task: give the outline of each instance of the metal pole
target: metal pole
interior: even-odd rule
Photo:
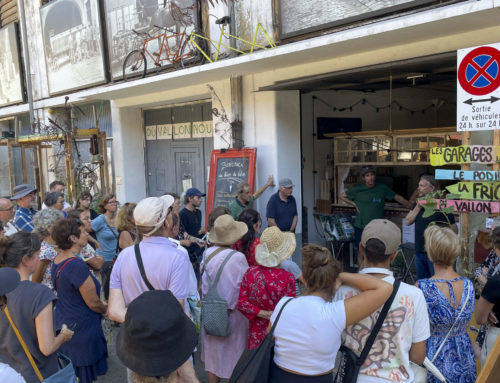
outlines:
[[[25,66],[27,87],[27,92],[29,108],[30,118],[30,126],[32,130],[34,127],[34,110],[33,105],[32,90],[31,75],[29,53],[27,36],[26,23],[25,11],[24,4],[24,0],[18,0],[18,4],[20,12],[20,20],[22,35],[22,40]]]

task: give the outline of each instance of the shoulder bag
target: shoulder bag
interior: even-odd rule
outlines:
[[[426,356],[423,363],[424,367],[417,365],[416,363],[410,362],[410,364],[415,374],[414,383],[425,383],[427,380],[427,371],[431,372],[436,378],[442,382],[446,382],[446,379],[439,370],[433,363],[442,349],[451,332],[455,326],[462,314],[467,304],[470,297],[470,289],[468,289],[466,299],[460,311],[453,324],[450,328],[433,357],[431,362]],[[464,288],[466,288],[466,285],[464,281]]]
[[[155,289],[150,282],[147,277],[145,271],[140,252],[139,244],[135,244],[134,247],[136,259],[141,276],[144,282],[150,291],[151,290],[155,290]]]
[[[334,379],[334,383],[356,383],[358,378],[359,371],[369,353],[379,331],[386,317],[392,303],[399,288],[401,281],[396,279],[393,286],[393,290],[390,296],[384,305],[372,331],[359,357],[355,352],[344,345],[341,346],[339,350],[341,357],[336,376]]]
[[[57,354],[58,364],[59,370],[51,376],[44,379],[31,354],[19,331],[15,325],[10,315],[8,308],[5,307],[4,311],[16,336],[18,339],[39,381],[43,383],[77,383],[78,381],[74,368],[70,359],[66,356],[60,353]]]
[[[269,332],[257,348],[249,350],[245,350],[237,363],[230,378],[229,383],[267,383],[269,379],[270,370],[274,355],[274,351],[275,341],[273,336],[275,328],[278,322],[284,307],[294,298],[291,298],[283,304]]]
[[[220,297],[217,288],[220,277],[225,266],[229,260],[236,251],[232,250],[227,256],[219,268],[213,283],[210,279],[208,275],[207,276],[209,287],[207,293],[201,298],[201,322],[207,334],[220,337],[226,337],[230,335],[229,315],[228,304],[226,300]]]

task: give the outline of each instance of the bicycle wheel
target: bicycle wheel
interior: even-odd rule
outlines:
[[[123,77],[124,81],[140,75],[143,79],[145,77],[147,69],[147,64],[146,59],[144,53],[140,50],[132,50],[126,57],[123,63]]]
[[[207,60],[206,58],[190,40],[188,37],[183,43],[180,53],[180,62],[181,68],[185,68],[196,64],[203,65]],[[207,42],[204,38],[195,37],[195,42],[205,53],[210,54],[207,51]],[[196,30],[194,33],[200,34]]]

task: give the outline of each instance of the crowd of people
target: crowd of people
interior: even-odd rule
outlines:
[[[449,382],[474,382],[476,378],[476,354],[483,364],[500,330],[497,318],[500,310],[500,226],[491,235],[494,250],[475,275],[484,287],[476,308],[476,322],[483,324],[481,349],[475,351],[467,331],[476,303],[473,282],[457,274],[454,266],[462,247],[451,221],[446,225],[435,225],[428,219],[419,233],[420,272],[428,272],[413,286],[403,282],[397,285],[390,267],[401,245],[401,231],[394,223],[379,216],[384,199],[397,198],[412,208],[405,221],[408,225],[422,218],[420,204],[412,204],[385,187],[376,187],[373,167],[364,170],[365,185],[346,193],[343,198],[358,209],[356,238],[359,243],[359,273],[345,273],[327,248],[312,243],[302,246],[300,267],[291,259],[296,249],[297,208],[291,179],[280,179],[279,190],[270,197],[266,208],[267,227],[261,232],[262,218],[252,204],[267,188],[275,186],[273,177],[253,195],[249,183],[239,184],[234,201],[227,207],[213,207],[204,226],[200,207],[206,194],[195,188],[187,189],[182,197],[172,192],[119,206],[115,194],[102,195],[97,205],[100,215],[92,209],[93,196],[85,190],[78,196],[74,208],[64,201],[64,183],[53,181],[40,211],[33,210],[37,189],[27,184],[16,186],[12,197],[0,199],[0,219],[5,229],[0,239],[0,381],[35,383],[50,376],[58,371],[58,353],[68,356],[81,383],[90,383],[107,372],[109,322],[118,327],[117,355],[126,367],[129,383],[168,382],[199,382],[193,367],[193,353],[198,347],[210,383],[230,378],[243,351],[257,349],[274,323],[275,344],[269,382],[332,382],[338,352],[342,344],[359,354],[363,349],[385,302],[395,293],[383,325],[360,370],[358,382],[415,382],[416,368],[428,357]],[[432,178],[422,176],[419,185],[419,194],[436,187]],[[224,302],[226,309],[215,311],[215,301]],[[437,382],[439,378],[428,372],[427,382]],[[14,326],[18,329],[27,347],[23,348]],[[368,211],[376,201],[378,211]]]

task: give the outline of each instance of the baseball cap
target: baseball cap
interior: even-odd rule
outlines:
[[[292,182],[291,179],[287,178],[284,178],[279,181],[279,187],[290,188],[294,187],[295,186]]]
[[[362,169],[362,176],[366,175],[368,173],[373,172],[375,175],[375,168],[372,166],[364,166]]]
[[[362,245],[366,248],[367,241],[370,239],[378,239],[384,244],[385,248],[385,254],[392,254],[397,251],[401,244],[401,230],[392,222],[386,219],[374,219],[367,225],[365,227],[362,233],[361,240]]]
[[[171,195],[166,195],[161,197],[151,197],[141,200],[134,209],[134,218],[136,226],[150,226],[155,227],[148,233],[144,234],[145,237],[155,232],[164,222],[167,216],[169,208],[172,206],[175,200]]]
[[[206,194],[201,192],[199,189],[195,188],[190,188],[185,192],[185,196],[188,197],[192,197],[196,196],[205,197],[206,195]]]

